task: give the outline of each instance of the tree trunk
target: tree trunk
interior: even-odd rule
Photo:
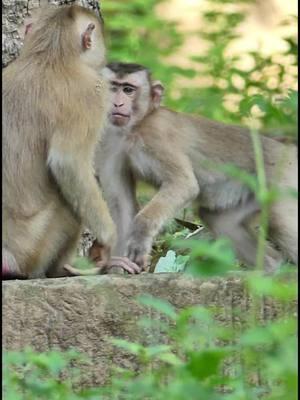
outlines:
[[[48,4],[60,5],[73,3],[84,6],[91,9],[97,10],[97,4],[99,4],[99,0],[2,0],[2,67],[4,67],[11,61],[18,56],[21,47],[23,43],[25,28],[25,24],[28,23],[36,10]]]

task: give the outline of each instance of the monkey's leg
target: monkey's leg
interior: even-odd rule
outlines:
[[[270,229],[270,235],[273,240],[279,247],[289,260],[296,264],[298,263],[298,209],[297,200],[290,198],[283,201],[277,203],[271,208]]]
[[[292,198],[290,195],[282,198],[271,206],[270,215],[270,236],[286,257],[294,263],[298,264],[298,202],[296,198]],[[290,146],[284,150],[288,149],[288,153],[280,153],[279,158],[280,167],[279,176],[272,177],[275,183],[284,191],[292,188],[296,191],[298,191],[298,148],[295,146]]]
[[[64,268],[64,264],[71,263],[76,254],[76,250],[80,239],[81,229],[77,229],[69,238],[63,245],[60,249],[58,255],[56,259],[49,268],[46,273],[47,278],[51,278],[66,277],[72,275],[67,272],[68,271]]]
[[[239,259],[240,259],[251,267],[255,266],[257,249],[257,240],[248,228],[248,223],[251,216],[247,204],[233,209],[221,211],[212,211],[205,209],[200,209],[200,216],[203,221],[215,236],[226,236],[231,240],[234,248]],[[269,245],[267,246],[264,264],[265,264],[265,272],[272,273],[277,269],[282,261],[282,258],[279,252],[278,252]],[[255,210],[252,215],[256,214]]]

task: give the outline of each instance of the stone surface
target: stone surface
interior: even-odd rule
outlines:
[[[59,5],[75,3],[92,9],[96,9],[96,4],[100,2],[97,0],[2,0],[2,67],[6,66],[11,61],[17,56],[23,43],[24,33],[24,21],[30,18],[34,11],[42,6],[49,4]]]
[[[141,339],[143,343],[154,344],[159,340],[165,342],[161,332],[151,330],[141,333],[137,326],[138,319],[142,316],[161,318],[156,312],[140,305],[135,298],[139,295],[148,293],[156,298],[166,299],[177,308],[199,304],[206,306],[218,306],[217,319],[226,324],[240,324],[242,317],[246,315],[249,308],[249,300],[239,278],[215,279],[204,281],[181,274],[145,274],[138,276],[101,276],[3,282],[3,350],[20,350],[29,345],[38,351],[45,351],[56,348],[62,350],[74,348],[89,356],[94,365],[87,367],[81,377],[80,386],[90,386],[102,384],[108,381],[110,367],[113,363],[123,367],[136,367],[134,359],[117,349],[107,342],[106,337],[116,337],[134,341]],[[274,318],[280,311],[275,305],[264,302],[260,313],[263,319]],[[236,308],[242,312],[236,314],[232,312]]]

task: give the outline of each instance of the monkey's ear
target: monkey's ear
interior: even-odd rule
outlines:
[[[151,87],[151,92],[153,104],[155,108],[158,108],[160,105],[164,91],[164,87],[162,83],[159,81],[153,81]]]
[[[92,44],[92,38],[91,38],[93,30],[94,30],[96,24],[90,23],[89,24],[84,32],[83,31],[82,38],[82,46],[83,50],[86,50],[91,48]]]

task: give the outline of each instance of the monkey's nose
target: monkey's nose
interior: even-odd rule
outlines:
[[[114,103],[114,106],[117,108],[121,107],[125,104],[124,103],[118,104]]]

